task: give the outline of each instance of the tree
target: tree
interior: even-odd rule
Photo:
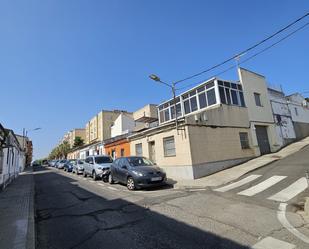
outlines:
[[[53,149],[49,155],[49,158],[52,159],[66,158],[68,153],[70,149],[70,146],[68,142],[66,141],[64,141],[64,142]]]
[[[74,148],[84,145],[84,141],[81,137],[77,136],[76,138],[75,136],[73,147]]]

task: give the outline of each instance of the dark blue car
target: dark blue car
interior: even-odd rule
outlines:
[[[110,170],[109,179],[109,183],[113,183],[116,181],[125,184],[129,190],[132,190],[140,188],[158,186],[166,184],[166,174],[163,170],[152,163],[151,161],[144,157],[134,156],[129,157],[122,157],[115,160],[111,166]]]
[[[69,160],[65,162],[64,165],[64,171],[71,172],[72,172],[73,168],[73,160]]]

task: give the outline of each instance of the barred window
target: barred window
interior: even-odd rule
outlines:
[[[173,135],[172,137],[168,137],[164,138],[163,139],[164,155],[165,157],[176,156],[175,144],[174,137]]]
[[[248,133],[246,132],[240,132],[239,134],[241,146],[242,149],[246,149],[250,148],[249,144]]]

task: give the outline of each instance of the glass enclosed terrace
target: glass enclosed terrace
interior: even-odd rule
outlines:
[[[234,82],[216,79],[211,79],[183,93],[176,97],[176,109],[177,117],[183,117],[190,114],[206,109],[215,105],[222,104],[232,105],[245,107],[244,95],[243,94],[242,85]],[[170,100],[163,103],[158,106],[159,119],[159,123],[161,124],[175,119],[174,100]]]

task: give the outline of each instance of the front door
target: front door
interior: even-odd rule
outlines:
[[[256,134],[259,148],[261,153],[261,155],[266,154],[271,152],[270,150],[270,146],[268,138],[267,127],[265,126],[255,126],[256,130]]]
[[[153,141],[149,142],[149,159],[154,163],[156,162],[155,153],[155,143],[156,142]]]

